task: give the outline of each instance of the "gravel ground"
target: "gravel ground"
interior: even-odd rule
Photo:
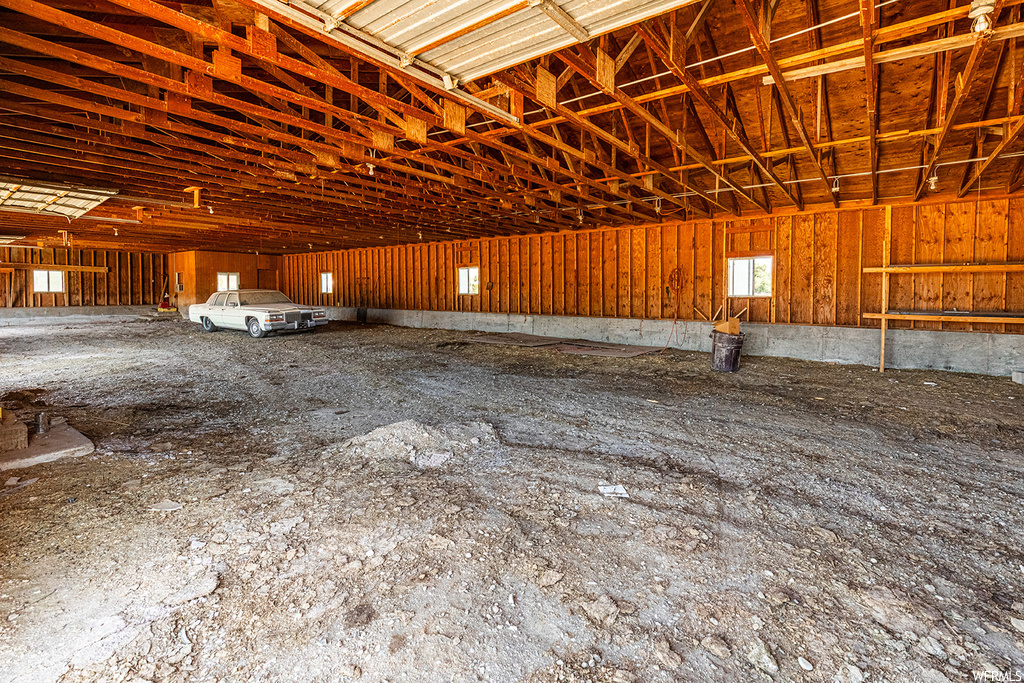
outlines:
[[[1003,378],[920,371],[887,371],[769,358],[747,358],[736,375],[712,373],[707,355],[672,351],[625,360],[467,343],[468,333],[334,324],[316,333],[254,340],[237,331],[206,334],[179,320],[102,322],[77,319],[0,327],[0,403],[27,420],[41,409],[63,417],[97,443],[95,455],[3,473],[39,481],[0,488],[0,681],[592,681],[606,683],[689,681],[966,681],[1024,674],[1024,558],[1021,520],[1024,388]],[[629,498],[604,497],[600,485],[622,485]],[[174,511],[151,510],[164,500],[182,505]]]

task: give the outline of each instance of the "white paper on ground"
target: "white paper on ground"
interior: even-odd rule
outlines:
[[[607,497],[629,498],[629,496],[625,489],[622,485],[599,485],[598,487],[601,494]]]
[[[153,511],[174,511],[183,507],[183,504],[165,499],[149,508]]]

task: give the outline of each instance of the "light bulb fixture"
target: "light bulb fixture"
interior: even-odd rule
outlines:
[[[969,12],[968,17],[973,20],[972,31],[976,33],[982,33],[991,29],[993,22],[992,14],[995,9],[995,0],[972,0]]]
[[[583,213],[582,209],[578,209],[577,212],[578,222],[582,224],[583,222]]]
[[[928,185],[929,190],[933,192],[937,190],[937,185],[938,179],[937,175],[933,175],[927,179]]]
[[[840,189],[840,182],[838,176],[834,177],[834,182],[831,189],[832,193],[835,194],[839,193]]]
[[[655,210],[657,215],[661,215],[662,207],[662,201],[661,197],[656,197],[655,202]]]
[[[367,164],[368,172],[369,176],[373,177],[374,176],[374,172],[375,166],[374,164],[368,164],[370,163]]]

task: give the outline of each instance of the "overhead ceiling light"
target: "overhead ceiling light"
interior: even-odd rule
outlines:
[[[937,190],[937,185],[938,179],[937,175],[933,175],[927,179],[929,190],[933,192]]]
[[[831,190],[833,194],[837,194],[840,190],[840,183],[839,178],[840,177],[836,176]]]
[[[995,0],[972,0],[971,6],[969,12],[968,17],[974,20],[972,27],[972,31],[976,33],[982,33],[992,28],[992,14],[995,9]]]

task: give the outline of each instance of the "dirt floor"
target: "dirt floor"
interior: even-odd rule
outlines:
[[[673,351],[625,360],[466,343],[470,333],[335,324],[315,333],[254,340],[239,332],[206,333],[179,320],[112,322],[50,321],[0,327],[0,402],[28,421],[41,409],[63,417],[97,443],[95,455],[1,474],[0,479],[39,477],[27,487],[0,486],[0,681],[384,681],[392,682],[967,681],[1024,674],[1024,478],[1024,388],[1002,378],[919,371],[878,373],[865,367],[748,357],[737,375],[712,373],[707,355]],[[629,498],[602,496],[600,485],[622,485]],[[164,500],[182,504],[173,512],[150,509]]]

